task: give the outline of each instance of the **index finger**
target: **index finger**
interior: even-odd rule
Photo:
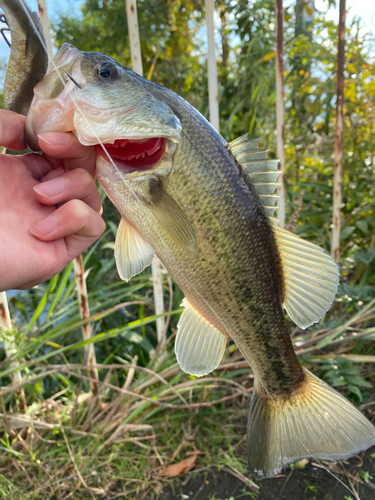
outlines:
[[[78,140],[76,136],[72,133],[63,133],[52,132],[50,133],[38,134],[39,144],[42,150],[57,168],[62,166],[68,171],[77,168],[82,168],[88,171],[93,177],[95,172],[95,167],[96,157],[95,146],[83,146]]]
[[[0,146],[2,146],[13,151],[21,151],[27,149],[27,146],[24,139],[24,128],[25,116],[21,115],[9,110],[4,110],[0,109]]]

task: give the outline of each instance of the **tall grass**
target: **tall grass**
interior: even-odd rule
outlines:
[[[85,265],[88,270],[90,316],[82,321],[75,291],[75,278],[71,265],[47,283],[11,297],[10,305],[19,330],[16,336],[17,350],[11,361],[17,360],[25,376],[17,388],[8,384],[15,369],[8,358],[1,362],[2,402],[0,444],[0,493],[15,500],[23,498],[114,498],[120,494],[127,498],[140,498],[144,495],[157,495],[165,481],[159,474],[168,464],[185,458],[189,450],[198,449],[197,470],[207,471],[212,466],[224,469],[242,480],[252,495],[257,495],[259,487],[250,480],[246,464],[244,435],[247,409],[252,389],[252,372],[233,344],[229,345],[221,366],[210,376],[199,379],[184,374],[177,365],[172,346],[181,308],[176,308],[163,315],[170,319],[167,342],[158,346],[155,325],[156,317],[153,313],[151,273],[145,272],[126,284],[110,278],[115,275],[113,258],[110,250],[113,233],[110,228],[85,256]],[[345,314],[346,302],[337,302],[337,309],[321,324],[305,332],[295,329],[291,335],[302,363],[342,390],[366,411],[373,392],[369,386],[374,377],[372,366],[375,361],[374,337],[375,298],[350,316]],[[98,362],[98,394],[96,399],[86,399],[90,381],[82,350],[89,344],[95,346]],[[15,413],[15,390],[24,388],[28,406],[26,415]],[[93,337],[85,341],[81,340],[79,331],[83,324],[92,324]],[[179,291],[174,285],[175,303],[180,301]],[[165,281],[164,290],[167,299],[171,289]],[[336,313],[344,311],[345,321]]]

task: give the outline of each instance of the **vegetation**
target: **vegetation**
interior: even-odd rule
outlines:
[[[1,382],[0,496],[14,500],[23,499],[137,498],[157,496],[167,480],[159,475],[168,465],[193,456],[196,469],[206,472],[213,467],[235,474],[245,483],[250,498],[258,495],[259,487],[251,481],[244,454],[246,416],[252,385],[251,372],[233,344],[229,345],[222,366],[210,376],[198,380],[180,372],[172,348],[183,294],[165,273],[163,277],[169,324],[165,346],[157,345],[153,310],[151,277],[149,269],[126,284],[118,280],[113,254],[118,215],[102,192],[107,231],[84,255],[95,347],[100,379],[100,397],[91,399],[80,328],[81,324],[72,265],[49,282],[22,293],[12,291],[8,297],[15,328],[6,334],[15,340],[28,406],[25,416],[17,413],[17,399],[10,383],[13,369],[5,355],[5,333],[0,348]],[[323,321],[303,332],[291,324],[292,338],[302,363],[346,395],[372,418],[375,372],[375,290],[374,273],[375,185],[374,181],[375,81],[373,36],[363,30],[359,19],[347,27],[345,86],[345,110],[342,255],[340,264],[342,279],[337,300]],[[335,114],[335,80],[337,49],[337,25],[322,13],[315,13],[313,25],[302,27],[292,5],[285,10],[286,153],[287,157],[287,219],[291,230],[329,250],[332,191]],[[221,130],[227,141],[248,132],[251,137],[260,137],[275,157],[275,49],[274,2],[217,0]],[[144,75],[180,94],[206,115],[208,107],[204,31],[204,2],[198,0],[138,1]],[[124,0],[85,0],[80,15],[64,15],[54,21],[57,45],[69,41],[82,50],[102,51],[130,67]],[[349,481],[351,489],[374,484],[372,475],[359,467]],[[306,494],[313,494],[315,485],[303,484]]]

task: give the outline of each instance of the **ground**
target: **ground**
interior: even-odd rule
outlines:
[[[311,461],[302,469],[286,469],[280,477],[273,479],[268,479],[257,483],[260,487],[259,494],[255,496],[243,481],[224,471],[194,472],[189,473],[184,477],[174,482],[173,487],[169,487],[157,497],[150,497],[146,500],[246,500],[251,498],[261,500],[355,500],[356,496],[347,489],[339,480],[348,485],[349,480],[352,489],[358,492],[358,500],[375,500],[375,486],[373,481],[367,484],[365,479],[369,480],[369,475],[375,477],[375,446],[359,457],[355,457],[343,465],[337,464],[330,466],[338,478],[333,477],[330,473],[318,466],[314,465],[315,461]]]

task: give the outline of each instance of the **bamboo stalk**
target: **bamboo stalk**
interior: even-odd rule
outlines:
[[[84,266],[82,256],[82,254],[74,260],[74,272],[75,272],[78,300],[81,318],[84,320],[89,318],[90,314],[86,282],[84,274]],[[84,346],[85,352],[85,364],[88,368],[90,379],[90,384],[91,392],[95,397],[98,393],[99,387],[98,382],[99,378],[97,368],[95,368],[96,362],[96,357],[93,343],[89,343]],[[82,326],[83,337],[84,341],[90,340],[92,337],[92,323],[87,323]]]
[[[132,70],[141,76],[143,76],[143,71],[140,42],[138,21],[136,0],[126,0],[127,24],[128,26],[130,49],[132,65]],[[162,281],[162,272],[160,263],[158,258],[155,256],[151,265],[152,269],[154,300],[155,314],[158,315],[164,313],[165,309],[164,304],[164,299]],[[158,318],[156,321],[157,337],[158,343],[163,342],[165,323],[165,318]]]
[[[0,292],[0,328],[6,335],[2,335],[7,357],[11,359],[12,357],[17,351],[13,335],[12,334],[12,327],[8,305],[6,294],[6,292]],[[13,386],[19,386],[15,391],[15,395],[21,412],[25,411],[27,407],[23,387],[18,384],[22,384],[22,378],[21,371],[15,371],[11,376]],[[17,368],[19,364],[18,360],[14,360],[10,362],[10,368],[13,369]]]
[[[53,57],[53,48],[51,36],[50,31],[50,23],[47,9],[46,0],[37,0],[39,16],[40,16],[43,32],[45,38],[48,57],[50,61]]]
[[[165,312],[164,307],[164,300],[162,280],[162,270],[161,265],[159,259],[155,256],[152,263],[152,272],[153,284],[154,300],[155,314],[157,315],[161,314]],[[156,320],[157,337],[158,343],[164,343],[165,337],[165,317],[161,317]]]
[[[126,0],[127,23],[129,36],[130,49],[132,66],[132,70],[141,76],[143,76],[143,67],[142,62],[140,41],[138,21],[136,0]]]
[[[85,274],[82,256],[78,256],[74,261],[74,269],[77,289],[79,309],[82,320],[88,319],[90,315]],[[97,369],[92,367],[96,364],[96,357],[93,343],[85,345],[85,362],[88,367],[90,378],[90,387],[93,395],[96,396],[99,388],[98,383],[99,378]],[[46,0],[38,0],[38,9],[42,24],[47,50],[49,60],[53,58],[52,41],[50,29],[50,24],[46,4]],[[82,326],[83,340],[89,340],[92,336],[92,326],[90,322]]]
[[[345,25],[346,9],[345,0],[340,0],[339,15],[339,29],[338,52],[337,87],[336,120],[334,163],[333,209],[333,226],[331,244],[331,254],[337,263],[340,256],[340,232],[341,226],[340,213],[342,201],[342,193],[341,189],[342,181],[343,133],[343,123],[344,119],[343,112],[344,84],[344,70],[345,48]]]
[[[285,227],[285,221],[285,154],[284,115],[284,80],[283,57],[283,23],[284,17],[282,0],[276,0],[276,40],[277,44],[276,59],[276,120],[277,142],[277,155],[279,159],[279,169],[281,172],[279,179],[280,185],[277,190],[277,194],[280,198],[278,200],[278,218],[280,227]]]
[[[208,56],[208,63],[209,107],[209,113],[210,121],[214,128],[218,131],[220,130],[218,95],[218,89],[217,66],[215,50],[214,25],[214,0],[205,0],[205,11],[207,26]]]

